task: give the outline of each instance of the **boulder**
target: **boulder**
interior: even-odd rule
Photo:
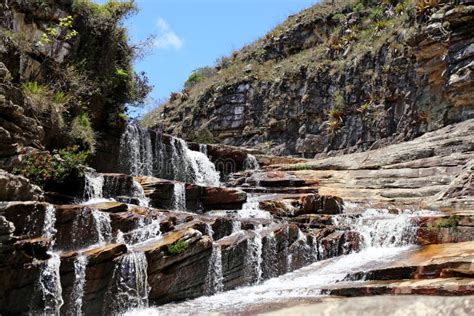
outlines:
[[[247,195],[244,191],[237,189],[228,188],[220,187],[206,187],[204,194],[202,198],[202,204],[205,210],[218,209],[240,209],[247,199]]]
[[[11,174],[1,169],[0,170],[0,201],[40,201],[44,199],[43,192],[37,185],[31,184],[29,180],[25,177]]]

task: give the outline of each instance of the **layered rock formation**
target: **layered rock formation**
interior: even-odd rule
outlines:
[[[158,124],[167,132],[191,140],[199,129],[209,129],[217,143],[258,148],[273,154],[297,155],[310,158],[317,154],[328,154],[357,152],[411,139],[426,132],[473,117],[472,99],[473,73],[473,51],[472,47],[473,5],[471,1],[441,1],[440,5],[416,15],[411,2],[391,1],[384,5],[374,1],[342,2],[333,7],[328,4],[317,5],[292,17],[260,40],[237,52],[216,69],[216,73],[185,93],[188,98],[172,100],[160,107],[156,114],[150,114],[145,121],[150,126]]]

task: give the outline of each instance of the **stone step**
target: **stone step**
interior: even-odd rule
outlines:
[[[381,295],[436,295],[440,296],[451,295],[474,295],[474,278],[435,278],[433,279],[411,280],[370,281],[361,283],[359,282],[343,282],[339,283],[333,287],[329,287],[322,290],[322,294],[351,297],[356,296]]]
[[[470,271],[474,272],[474,241],[453,243],[429,245],[410,250],[402,259],[388,264],[386,266],[371,270],[354,273],[347,276],[346,280],[388,280],[411,279],[425,279],[440,278],[453,275],[451,269],[459,269],[463,270],[464,275],[468,275]]]

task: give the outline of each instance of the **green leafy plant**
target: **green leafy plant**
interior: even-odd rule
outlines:
[[[43,94],[46,90],[44,86],[35,82],[27,82],[22,85],[25,92],[29,93],[31,95],[39,95]]]
[[[21,166],[12,170],[16,174],[23,175],[39,186],[44,187],[47,183],[52,182],[61,183],[68,177],[74,174],[77,175],[81,175],[81,166],[84,165],[89,153],[86,151],[80,151],[78,145],[54,151],[52,155],[48,152],[37,152],[24,156],[21,162]]]
[[[342,13],[337,13],[332,16],[331,20],[337,23],[340,23],[345,21],[346,20],[346,16]]]
[[[377,6],[370,9],[369,18],[376,21],[381,19],[384,17],[385,11],[383,7],[381,6]]]
[[[388,26],[388,22],[385,20],[377,20],[379,21],[375,21],[375,28],[379,31],[386,28]]]
[[[451,228],[457,226],[460,220],[460,218],[458,215],[454,215],[447,218],[440,219],[436,220],[436,221],[434,225],[437,228]]]
[[[366,102],[360,106],[357,110],[357,111],[361,113],[365,113],[369,110],[370,106],[371,105],[367,102]]]
[[[172,254],[172,255],[181,253],[185,251],[189,246],[187,242],[180,240],[177,241],[167,247],[169,253]]]
[[[74,118],[71,125],[71,129],[69,133],[71,137],[81,142],[83,146],[91,152],[95,152],[96,140],[94,131],[88,115],[87,113],[81,113]]]
[[[63,18],[59,18],[59,23],[52,27],[47,28],[45,33],[42,34],[38,42],[37,41],[37,46],[44,46],[50,44],[55,40],[60,42],[71,39],[77,36],[78,32],[73,28],[73,22],[74,18],[70,15]],[[55,48],[51,47],[51,51]]]
[[[357,3],[353,8],[353,12],[358,13],[362,12],[365,8],[364,4],[361,2]]]
[[[116,69],[116,72],[115,73],[117,77],[122,78],[128,78],[129,76],[127,72],[123,69]]]
[[[395,13],[399,15],[407,11],[409,5],[407,1],[402,1],[395,6],[394,11]]]
[[[214,136],[210,130],[206,127],[202,127],[204,128],[199,129],[195,136],[193,140],[196,142],[204,144],[209,144],[215,142],[215,140]]]
[[[331,135],[333,135],[337,132],[336,131],[340,129],[342,125],[342,121],[338,119],[332,119],[328,121],[327,126],[327,133]]]
[[[63,104],[67,102],[68,101],[68,97],[67,96],[64,92],[60,91],[56,92],[55,92],[52,97],[52,102],[56,104]]]

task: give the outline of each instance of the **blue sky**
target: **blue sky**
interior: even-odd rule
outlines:
[[[233,50],[237,50],[261,37],[291,14],[296,13],[314,4],[318,0],[136,0],[140,11],[137,15],[131,17],[125,21],[132,42],[137,42],[146,38],[151,34],[157,35],[153,48],[143,60],[137,61],[135,67],[137,71],[146,71],[154,88],[150,98],[157,100],[167,98],[172,91],[179,91],[190,73],[198,67],[214,65],[217,58],[229,55]],[[153,105],[151,101],[141,112],[148,111]],[[107,0],[97,0],[102,3]]]

